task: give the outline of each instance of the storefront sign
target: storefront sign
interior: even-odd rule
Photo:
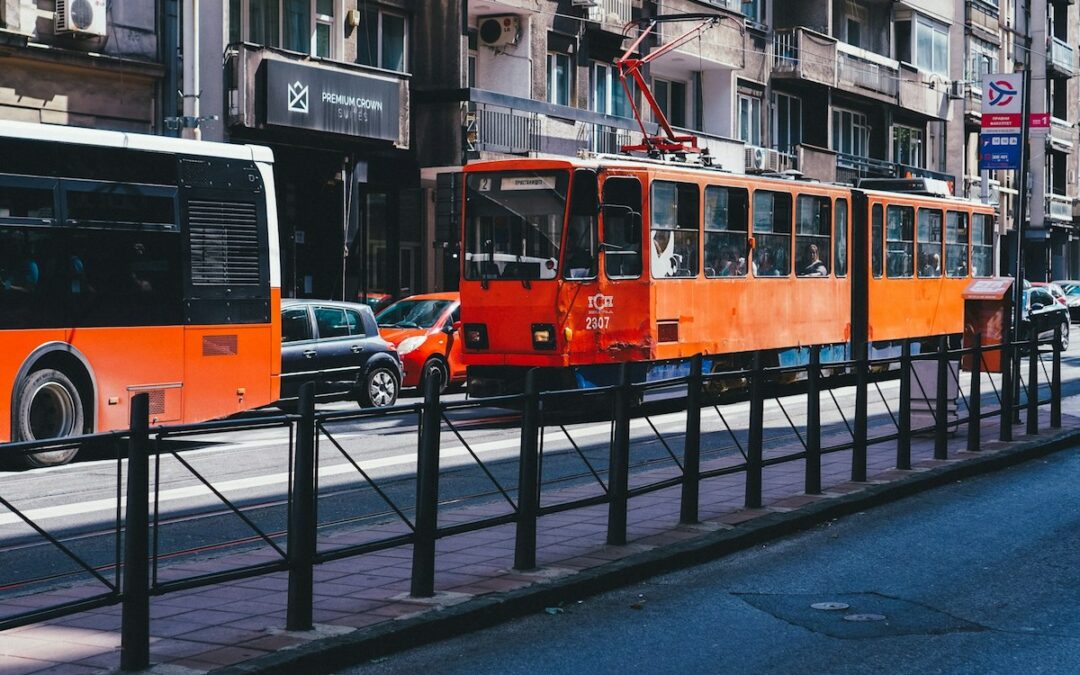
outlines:
[[[265,87],[264,91],[265,121],[267,125],[284,126],[392,141],[398,141],[401,118],[400,103],[400,81],[365,74],[332,70],[277,60],[265,60]]]

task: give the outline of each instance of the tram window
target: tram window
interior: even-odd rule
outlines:
[[[597,273],[597,250],[598,244],[596,231],[597,201],[597,174],[590,170],[576,170],[573,176],[570,215],[567,229],[563,262],[563,274],[565,279],[594,279]]]
[[[831,201],[828,197],[805,195],[799,195],[796,202],[796,250],[799,257],[797,271],[797,276],[814,277],[823,277],[829,274],[828,260],[830,248],[830,236],[832,215],[831,210]]]
[[[918,214],[918,245],[919,277],[936,278],[942,276],[942,211],[920,208]]]
[[[651,215],[650,226],[652,234],[651,259],[651,273],[653,278],[696,277],[698,272],[699,188],[696,184],[653,181],[651,188]]]
[[[905,278],[912,277],[914,273],[914,208],[903,206],[888,206],[886,214],[886,258],[887,276],[891,278]]]
[[[883,238],[883,207],[879,204],[874,204],[872,211],[872,229],[871,252],[872,272],[873,278],[881,278],[883,274],[882,256]]]
[[[704,272],[706,277],[711,278],[746,275],[748,192],[744,189],[727,188],[716,186],[706,186],[705,191],[704,234]]]
[[[605,180],[603,191],[603,214],[604,264],[606,276],[611,279],[630,279],[640,277],[642,268],[642,225],[641,218],[642,198],[641,183],[635,178],[614,177]]]
[[[834,256],[834,271],[836,277],[846,277],[847,267],[847,229],[848,209],[847,200],[843,199],[836,200],[835,217]]]
[[[953,211],[949,211],[946,215],[945,250],[945,269],[947,277],[968,277],[968,241],[969,235],[967,214]]]
[[[755,276],[760,277],[786,276],[790,274],[790,255],[792,200],[790,194],[759,190],[754,192],[753,209],[753,228],[755,241],[753,261],[752,265]]]
[[[993,244],[993,220],[991,216],[984,214],[974,214],[972,221],[973,226],[971,230],[972,245],[971,266],[972,276],[979,277],[988,277],[992,275]]]

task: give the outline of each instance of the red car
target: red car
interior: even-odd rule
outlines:
[[[422,387],[424,378],[430,373],[439,371],[444,390],[449,385],[465,382],[466,371],[461,359],[461,341],[458,336],[460,325],[460,302],[458,292],[449,292],[415,295],[399,300],[377,314],[381,336],[397,346],[398,353],[404,365],[405,374],[402,383],[403,387]]]

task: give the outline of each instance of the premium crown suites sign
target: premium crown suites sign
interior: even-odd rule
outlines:
[[[265,124],[298,128],[397,142],[399,138],[399,126],[401,121],[400,98],[400,81],[359,73],[345,72],[275,60],[265,60]]]

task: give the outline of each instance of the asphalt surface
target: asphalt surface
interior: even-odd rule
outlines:
[[[1075,476],[1080,475],[1080,447],[995,473],[956,483],[849,517],[769,545],[541,613],[491,629],[388,657],[342,672],[369,675],[424,672],[453,673],[774,673],[1074,673],[1080,671],[1080,502]],[[810,605],[823,602],[847,603],[847,610],[818,610]],[[882,620],[849,620],[878,614]]]

